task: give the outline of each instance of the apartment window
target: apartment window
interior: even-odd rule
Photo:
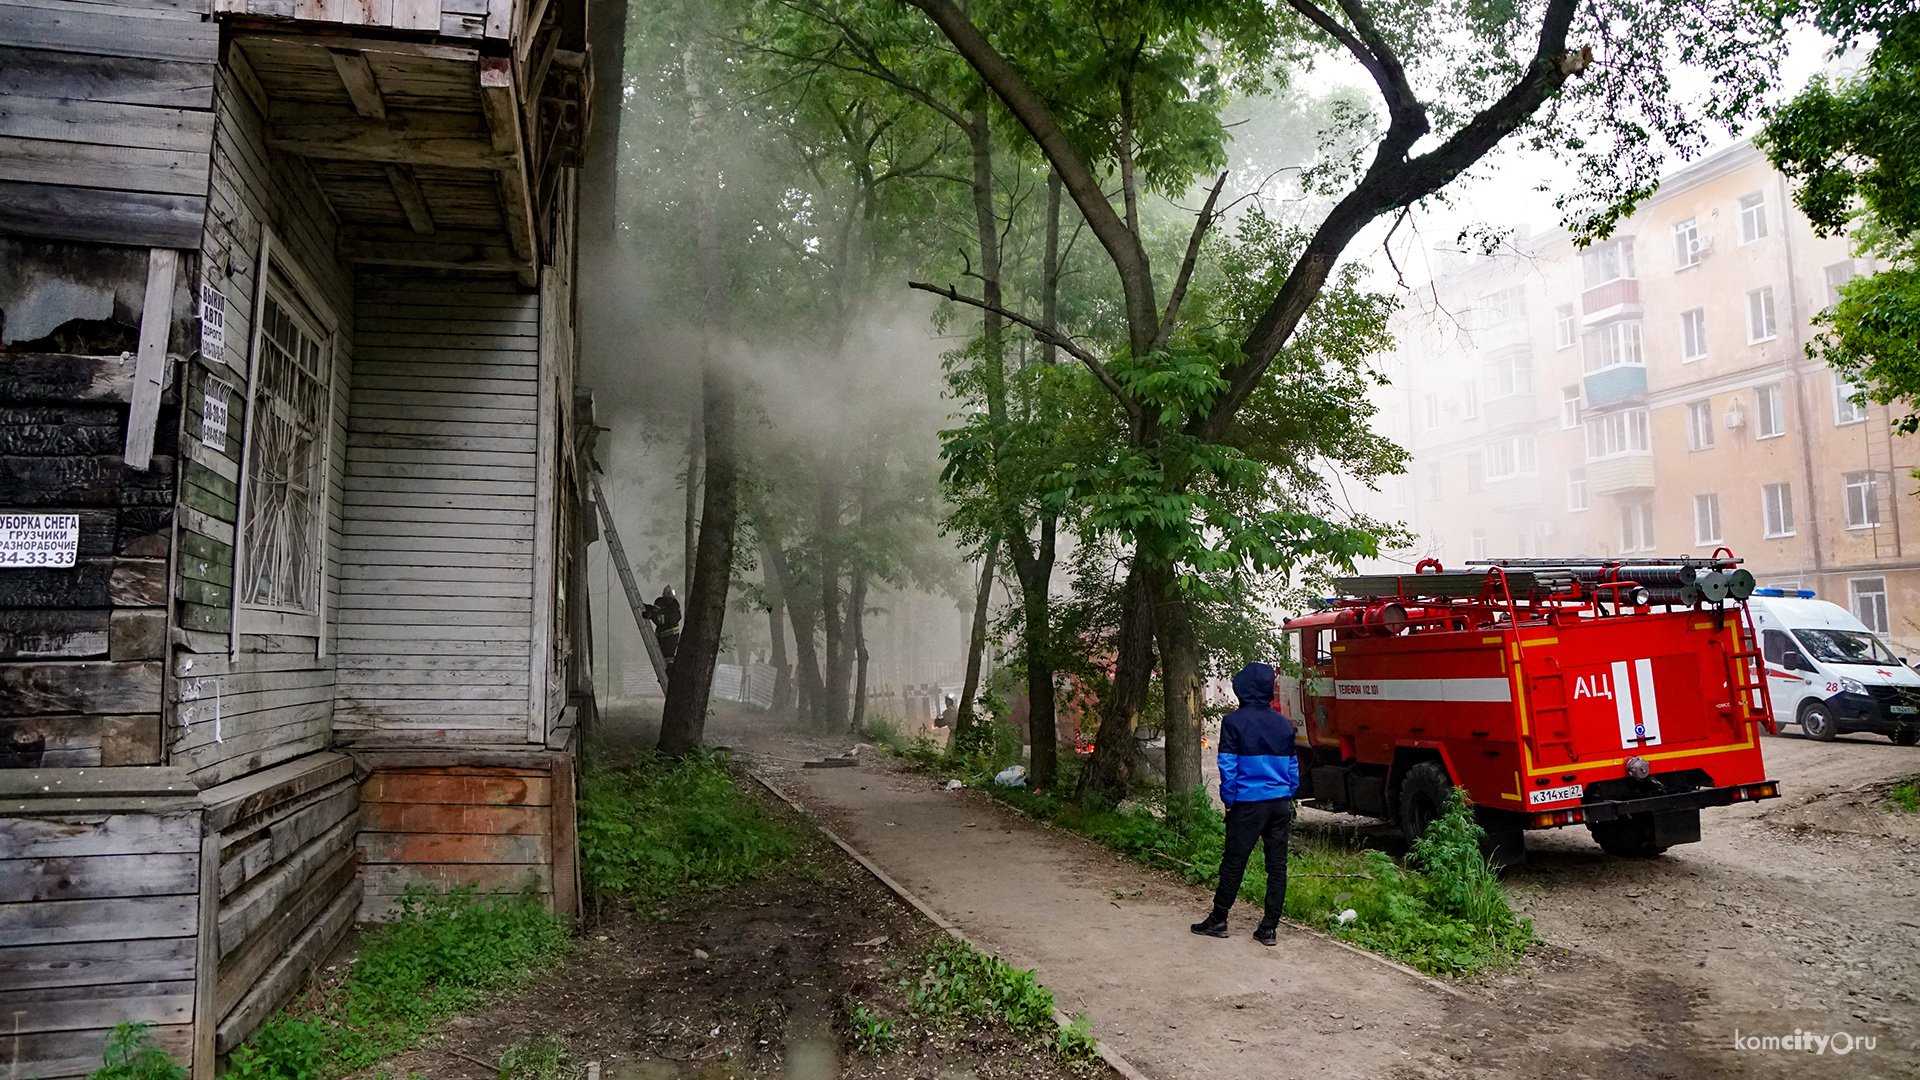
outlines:
[[[1673,225],[1672,229],[1674,244],[1676,269],[1689,268],[1700,263],[1703,252],[1696,218],[1691,217]]]
[[[1705,357],[1707,353],[1706,324],[1704,308],[1695,308],[1681,313],[1682,347],[1682,359],[1686,362],[1696,361]]]
[[[1537,473],[1537,457],[1535,440],[1530,434],[1497,440],[1489,445],[1486,458],[1486,471],[1488,479],[1499,479],[1521,475],[1533,475]]]
[[[1483,530],[1474,530],[1470,539],[1470,558],[1477,559],[1484,559],[1489,557],[1489,547],[1487,533]]]
[[[1584,468],[1574,468],[1567,473],[1567,507],[1569,511],[1583,511],[1589,508],[1587,481]]]
[[[1648,409],[1641,408],[1609,413],[1588,418],[1586,425],[1588,460],[1596,460],[1631,453],[1650,452],[1650,425]]]
[[[1621,238],[1589,246],[1583,254],[1583,271],[1586,288],[1592,288],[1615,280],[1637,277],[1632,238]]]
[[[1777,383],[1755,388],[1755,426],[1757,438],[1769,438],[1782,436],[1785,432],[1783,402],[1780,387]]]
[[[1483,491],[1486,477],[1486,464],[1485,457],[1482,453],[1477,452],[1466,455],[1467,482],[1466,486],[1468,493],[1475,493]]]
[[[1604,325],[1588,334],[1584,370],[1589,373],[1624,365],[1644,365],[1644,355],[1642,327],[1638,320],[1623,320]]]
[[[1765,535],[1770,538],[1790,536],[1795,533],[1791,489],[1791,485],[1787,483],[1766,484],[1763,488],[1763,521]]]
[[[1433,500],[1441,500],[1444,496],[1444,475],[1442,467],[1438,462],[1425,466],[1427,481],[1428,499]]]
[[[1694,501],[1694,513],[1696,545],[1718,544],[1722,539],[1720,511],[1717,493],[1695,494]]]
[[[1881,577],[1849,579],[1850,606],[1856,618],[1871,631],[1877,635],[1884,637],[1890,635],[1890,626],[1885,579]]]
[[[1763,193],[1755,192],[1741,197],[1738,201],[1741,243],[1744,245],[1765,237],[1768,233],[1765,201]]]
[[[318,612],[322,533],[320,507],[330,376],[330,333],[283,282],[277,270],[271,271],[261,307],[261,330],[254,360],[241,569],[235,580],[241,604],[308,616]]]
[[[1620,508],[1620,548],[1622,553],[1652,550],[1655,545],[1653,507],[1651,501],[1636,501],[1622,504]]]
[[[1876,475],[1871,471],[1845,472],[1843,479],[1846,524],[1849,529],[1859,529],[1877,526],[1879,522]]]
[[[1856,402],[1855,396],[1860,392],[1860,388],[1836,373],[1832,377],[1834,405],[1835,426],[1843,426],[1862,422],[1867,419],[1867,407],[1863,404]]]
[[[1526,313],[1524,286],[1513,286],[1495,292],[1490,299],[1489,307],[1493,321],[1497,323],[1523,319]]]
[[[1824,267],[1824,274],[1827,304],[1831,306],[1838,303],[1840,299],[1840,286],[1852,279],[1855,275],[1853,260],[1849,259]]]
[[[1557,349],[1565,349],[1573,346],[1577,339],[1577,324],[1574,304],[1564,304],[1555,308],[1555,337]]]
[[[1580,426],[1582,409],[1582,387],[1577,384],[1562,387],[1560,413],[1562,429],[1573,429]]]
[[[1463,419],[1473,420],[1479,416],[1478,384],[1470,380],[1462,386],[1462,413]]]
[[[1710,400],[1703,400],[1687,404],[1688,444],[1691,451],[1711,449],[1714,445],[1714,419]]]
[[[1489,363],[1493,386],[1493,396],[1497,398],[1515,395],[1528,395],[1532,393],[1531,368],[1531,355],[1524,351],[1515,351],[1501,355]]]
[[[1777,335],[1773,289],[1769,286],[1746,293],[1747,307],[1748,339],[1750,344],[1772,339]]]
[[[1426,393],[1423,399],[1423,419],[1424,427],[1430,430],[1440,426],[1440,401],[1437,393]]]

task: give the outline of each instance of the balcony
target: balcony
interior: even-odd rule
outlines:
[[[1637,314],[1641,309],[1637,278],[1622,278],[1584,290],[1581,300],[1584,322],[1591,323],[1624,315]]]
[[[1512,349],[1529,349],[1532,341],[1531,325],[1524,317],[1508,319],[1474,330],[1471,337],[1472,346],[1486,354]]]
[[[1516,475],[1508,477],[1487,480],[1485,488],[1487,502],[1491,509],[1501,512],[1539,511],[1543,504],[1543,487],[1539,475]]]
[[[1529,394],[1512,394],[1483,402],[1482,415],[1490,433],[1508,430],[1529,428],[1537,422],[1538,416],[1533,396]]]
[[[1588,484],[1591,492],[1596,495],[1614,495],[1650,491],[1654,486],[1654,461],[1652,453],[1628,453],[1588,462],[1585,467]]]
[[[1620,364],[1585,376],[1583,382],[1587,408],[1597,410],[1620,404],[1644,401],[1648,392],[1648,379],[1646,366],[1637,364]]]

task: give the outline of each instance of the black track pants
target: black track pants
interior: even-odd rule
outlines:
[[[1235,804],[1226,814],[1226,831],[1219,883],[1214,902],[1214,913],[1224,917],[1237,898],[1249,858],[1257,842],[1264,840],[1268,884],[1265,902],[1266,920],[1278,920],[1284,911],[1288,847],[1293,816],[1293,799],[1282,798]]]

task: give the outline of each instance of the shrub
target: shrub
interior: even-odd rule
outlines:
[[[717,754],[707,753],[680,759],[647,758],[625,768],[593,770],[584,777],[578,806],[583,878],[596,894],[654,899],[685,886],[707,888],[726,885],[752,875],[783,858],[793,850],[793,836],[741,793]]]
[[[89,1080],[187,1080],[188,1071],[163,1049],[153,1045],[147,1023],[120,1023],[113,1028],[106,1041],[102,1067],[90,1074]]]

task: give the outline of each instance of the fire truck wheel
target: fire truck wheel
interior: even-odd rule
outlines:
[[[1399,821],[1403,834],[1409,843],[1416,841],[1431,822],[1443,814],[1454,786],[1443,764],[1435,760],[1428,760],[1413,766],[1402,780],[1399,804]]]
[[[1898,729],[1890,736],[1895,745],[1911,747],[1920,742],[1920,728],[1909,726],[1904,726]]]
[[[1610,821],[1588,824],[1589,831],[1596,843],[1609,855],[1628,858],[1647,858],[1663,854],[1667,849],[1655,843],[1655,830],[1653,814],[1633,814]]]
[[[1804,705],[1799,712],[1799,718],[1805,738],[1820,741],[1833,741],[1838,733],[1837,722],[1829,706],[1822,702],[1812,701]]]

